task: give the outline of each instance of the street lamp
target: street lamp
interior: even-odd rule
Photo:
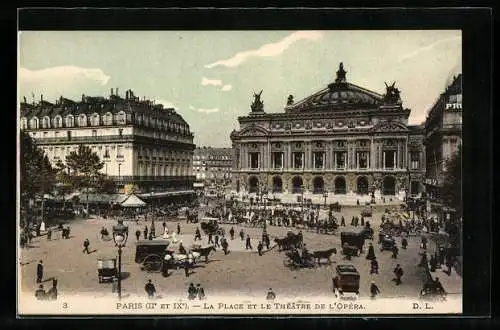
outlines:
[[[128,227],[123,224],[123,220],[119,219],[117,225],[113,226],[113,239],[118,249],[118,298],[121,299],[121,262],[122,248],[124,247],[128,237]]]
[[[406,202],[408,203],[409,199],[409,197],[411,194],[411,174],[409,166],[407,164],[408,181],[407,194],[407,198]]]
[[[265,242],[265,240],[267,236],[267,215],[266,208],[268,196],[266,191],[264,197],[263,195],[264,209],[264,214],[263,221],[264,219],[263,227],[262,238],[262,242]]]

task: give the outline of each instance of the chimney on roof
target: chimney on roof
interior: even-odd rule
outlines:
[[[26,96],[23,96],[23,103],[27,103],[27,101]]]
[[[116,88],[115,91],[115,95],[118,96],[119,96],[118,88]]]
[[[43,94],[41,94],[41,102],[43,102]]]
[[[110,95],[113,96],[113,88],[111,88],[110,91]]]
[[[85,94],[82,94],[82,102],[86,101],[85,100]]]
[[[129,98],[129,90],[127,90],[125,96],[127,101]]]

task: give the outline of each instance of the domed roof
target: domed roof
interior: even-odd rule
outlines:
[[[334,83],[329,84],[328,87],[294,104],[289,105],[286,107],[286,111],[300,112],[303,111],[318,111],[335,109],[373,107],[377,107],[383,104],[384,96],[375,92],[363,88],[347,82],[345,78],[346,72],[343,68],[343,64],[341,62],[339,69],[337,72],[337,78]]]

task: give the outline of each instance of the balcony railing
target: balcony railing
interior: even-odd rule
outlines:
[[[131,181],[135,182],[148,181],[154,181],[175,182],[186,182],[193,181],[195,180],[195,176],[110,176],[113,180],[120,181]]]

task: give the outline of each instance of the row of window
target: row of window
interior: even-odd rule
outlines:
[[[345,140],[337,140],[333,141],[333,145],[340,148],[345,147],[349,142]],[[362,147],[366,147],[370,145],[370,140],[358,140],[354,142],[356,146]],[[324,148],[326,143],[321,141],[313,142],[313,146],[317,148]],[[389,139],[384,141],[384,145],[392,146],[396,145],[396,140]],[[297,149],[303,148],[304,144],[303,142],[296,142],[292,145]],[[273,147],[279,149],[283,146],[280,142],[271,144]],[[260,146],[256,143],[253,143],[249,145],[252,149],[256,149]]]
[[[197,166],[192,168],[196,171],[208,171],[211,169],[208,167],[201,167]],[[212,170],[221,172],[224,171],[231,171],[232,168],[230,167],[220,168],[220,167],[218,168],[213,168]]]
[[[353,161],[355,162],[356,168],[365,169],[370,167],[370,154],[366,151],[360,151],[355,153],[355,158]],[[313,152],[311,161],[313,169],[325,169],[326,152]],[[383,151],[383,168],[395,168],[397,163],[396,159],[397,155],[396,151]],[[334,168],[339,169],[343,169],[347,167],[347,152],[333,152]],[[305,152],[292,152],[292,168],[297,169],[303,169],[305,166]],[[271,155],[271,166],[275,169],[280,169],[284,168],[284,152],[273,152]],[[261,155],[257,152],[250,152],[248,155],[248,167],[254,169],[261,168]],[[418,169],[420,166],[420,152],[412,152],[410,155],[410,169]]]
[[[196,160],[230,160],[231,158],[230,156],[220,155],[211,155],[207,156],[203,155],[202,156],[198,155],[195,155],[194,158]]]
[[[20,121],[21,129],[59,128],[66,127],[77,127],[108,125],[122,125],[126,124],[127,120],[125,112],[121,111],[115,115],[109,112],[102,115],[95,113],[89,116],[81,114],[76,117],[70,114],[65,117],[63,122],[63,117],[59,115],[52,118],[48,116],[42,117],[44,118],[32,117],[28,122],[28,118],[22,117]],[[189,129],[188,125],[173,122],[165,119],[161,119],[150,117],[143,115],[136,114],[134,122],[139,125],[159,129],[166,129],[185,134],[189,133]]]
[[[189,175],[189,166],[183,166],[177,167],[158,165],[151,165],[139,163],[138,166],[138,175],[143,176],[185,176]]]

